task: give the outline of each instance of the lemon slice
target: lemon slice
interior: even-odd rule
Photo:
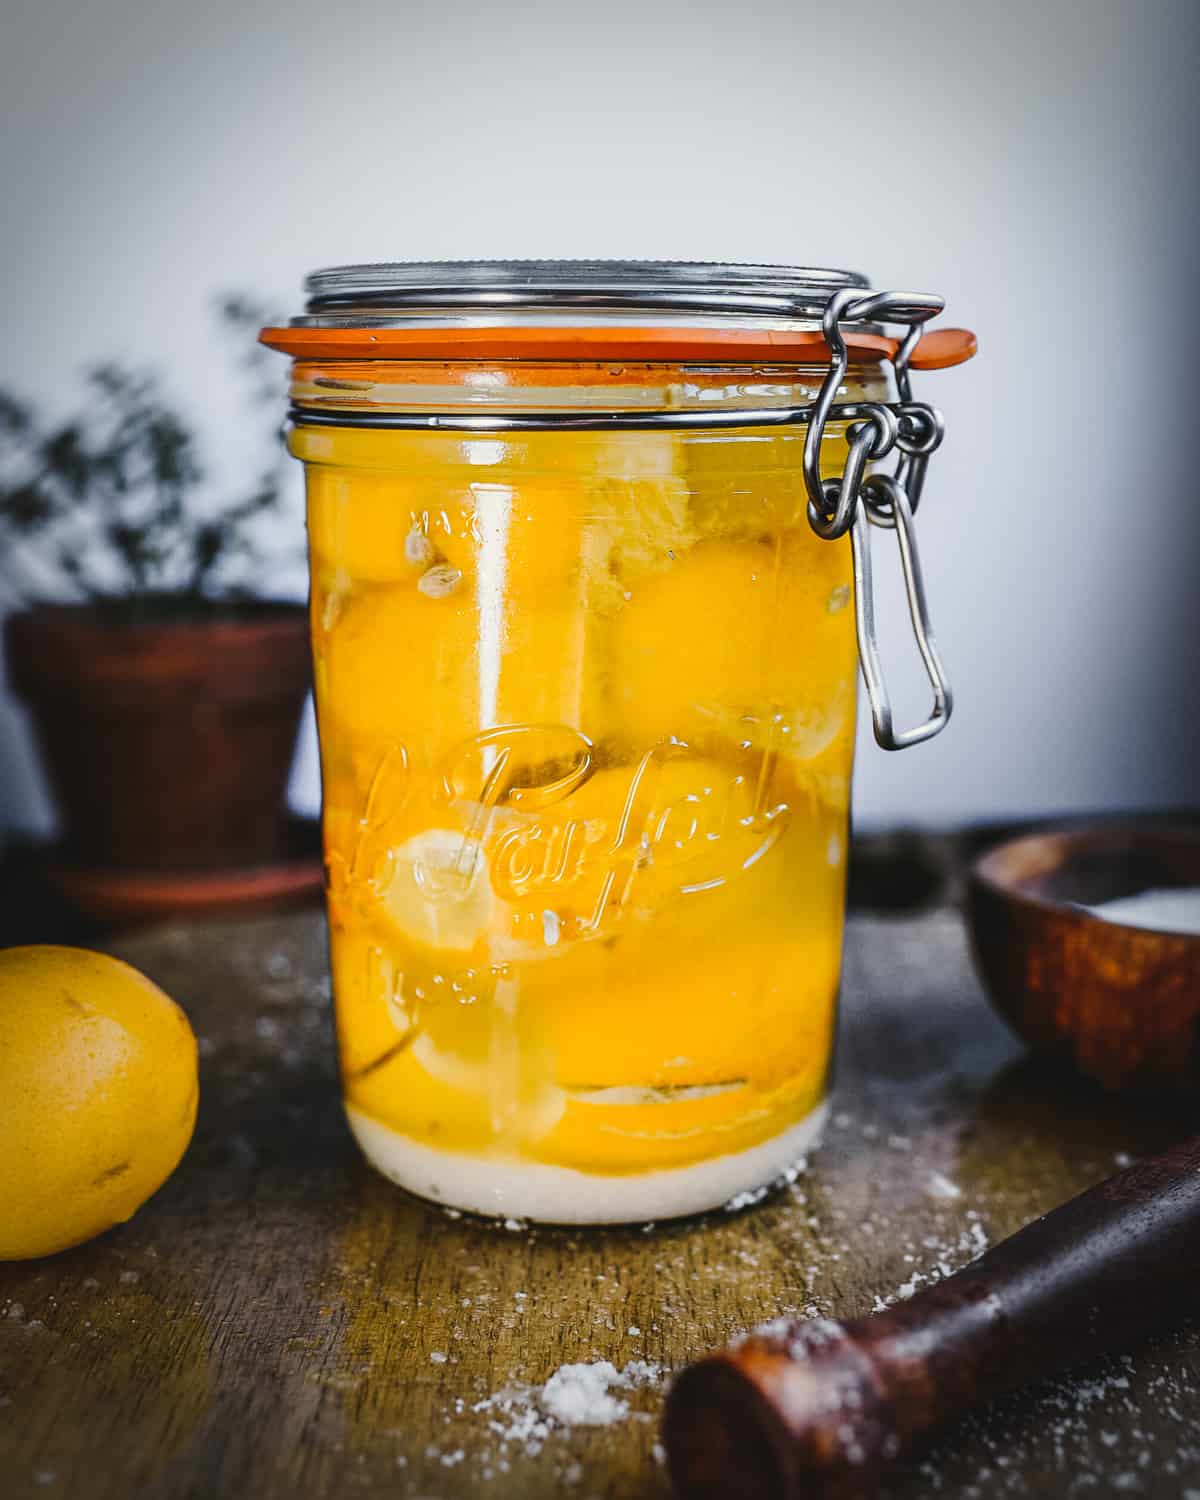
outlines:
[[[491,919],[493,900],[483,851],[479,842],[455,830],[434,828],[417,834],[391,852],[391,876],[379,895],[390,922],[412,941],[442,952],[467,953],[485,936]]]
[[[484,1049],[466,1054],[436,1044],[430,1035],[421,1035],[411,1049],[413,1059],[433,1082],[461,1097],[460,1110],[484,1103],[493,1130],[508,1133],[523,1141],[536,1141],[557,1127],[567,1106],[567,1094],[541,1071],[516,1052],[514,1039],[485,1039]]]

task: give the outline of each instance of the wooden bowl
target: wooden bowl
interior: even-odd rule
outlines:
[[[995,1006],[1020,1037],[1035,1050],[1068,1060],[1081,1072],[1111,1090],[1193,1089],[1200,1080],[1200,937],[1122,925],[1079,908],[1153,889],[1200,887],[1200,833],[1124,825],[1022,837],[991,850],[975,862],[968,881],[968,915],[976,961]]]

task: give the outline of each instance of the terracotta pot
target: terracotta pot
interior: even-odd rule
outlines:
[[[27,702],[60,815],[62,856],[83,865],[121,869],[203,870],[262,864],[280,856],[286,787],[311,669],[306,610],[300,605],[261,605],[235,613],[131,623],[113,619],[95,607],[41,606],[10,616],[6,628],[8,668],[13,689]]]

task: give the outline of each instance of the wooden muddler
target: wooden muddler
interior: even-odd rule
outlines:
[[[780,1323],[684,1370],[666,1398],[664,1437],[671,1480],[683,1500],[789,1500],[859,1496],[869,1491],[882,1470],[963,1409],[1107,1351],[1124,1348],[1167,1319],[1183,1316],[1200,1298],[1200,1137],[1120,1173],[1032,1223],[954,1275],[881,1312],[841,1323],[818,1319]]]

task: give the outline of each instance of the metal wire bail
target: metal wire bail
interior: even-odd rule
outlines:
[[[855,588],[856,618],[860,665],[872,711],[875,738],[882,748],[896,751],[936,736],[947,724],[953,707],[952,692],[938,652],[929,617],[910,503],[902,485],[892,475],[869,476],[851,534]],[[871,504],[882,491],[886,496],[888,526],[895,529],[915,639],[934,697],[932,713],[925,721],[905,731],[895,732],[890,699],[882,671],[876,631],[871,556],[871,526],[876,523]]]
[[[913,517],[920,500],[930,456],[940,444],[945,426],[935,408],[912,400],[909,363],[927,320],[942,310],[942,299],[924,294],[882,292],[865,295],[847,287],[831,295],[823,316],[823,332],[831,363],[809,418],[803,461],[810,524],[818,536],[831,541],[850,532],[853,556],[859,660],[871,709],[875,739],[882,748],[895,751],[934,737],[946,726],[952,710],[952,694],[930,625]],[[912,630],[935,699],[929,718],[911,728],[897,732],[879,653],[875,617],[870,531],[871,525],[896,531]],[[846,373],[848,357],[839,322],[843,319],[899,322],[910,325],[894,360],[899,400],[894,407],[865,402],[854,410],[854,421],[847,427],[848,453],[839,479],[821,479],[820,455],[827,424],[845,412],[836,399]],[[867,464],[887,457],[894,449],[898,456],[894,474],[867,473]]]

